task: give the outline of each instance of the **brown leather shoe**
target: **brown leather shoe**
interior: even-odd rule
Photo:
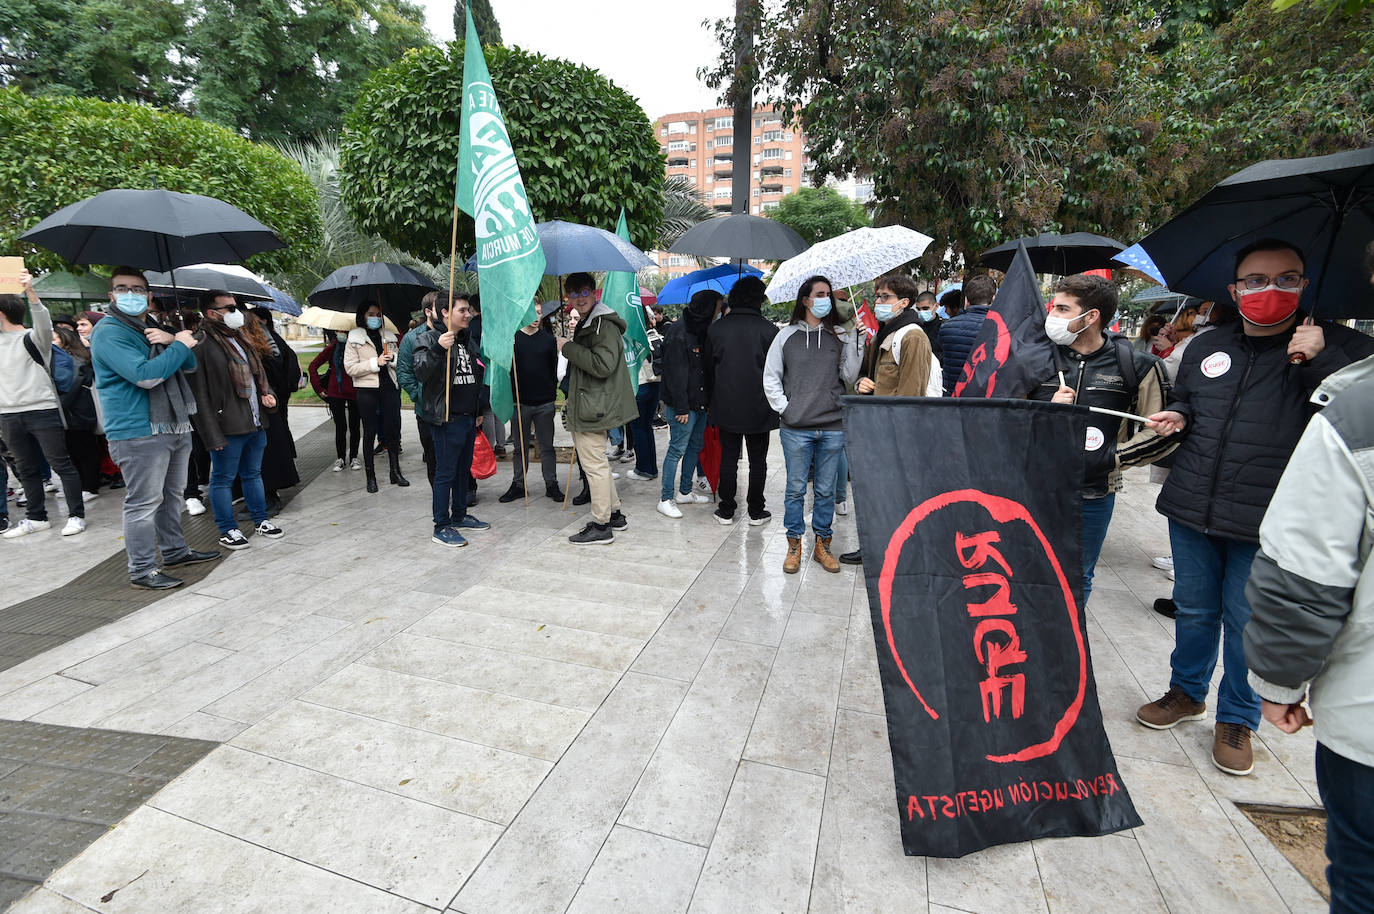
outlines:
[[[1194,701],[1178,688],[1172,686],[1164,696],[1139,708],[1136,715],[1138,722],[1147,727],[1159,730],[1170,729],[1183,721],[1200,720],[1206,717],[1206,703]]]
[[[1253,753],[1251,743],[1251,731],[1245,725],[1233,723],[1218,723],[1215,729],[1212,759],[1215,766],[1226,773],[1238,776],[1249,775],[1253,770]]]
[[[788,537],[788,551],[783,566],[784,573],[793,574],[799,572],[802,556],[802,543],[800,538],[796,538]]]
[[[813,559],[820,564],[828,572],[836,573],[840,572],[840,564],[830,551],[831,537],[820,538],[816,537],[813,553]]]

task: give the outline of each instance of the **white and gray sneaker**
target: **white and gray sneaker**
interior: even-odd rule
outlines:
[[[206,511],[206,506],[200,498],[192,497],[185,500],[185,507],[188,513],[193,516],[203,515]]]
[[[249,548],[251,544],[238,528],[234,528],[220,536],[218,541],[220,546],[226,549],[233,550],[239,550]]]
[[[709,503],[711,500],[710,496],[700,494],[699,492],[679,493],[674,494],[674,499],[677,504]]]
[[[836,515],[845,516],[849,514],[849,507],[847,501],[840,501],[835,503],[834,508],[834,512]]]
[[[706,496],[708,501],[714,495],[713,491],[708,480],[704,478],[697,478],[694,487],[694,491],[699,494]]]
[[[49,521],[35,521],[28,518],[24,518],[12,524],[3,534],[3,538],[13,539],[44,530],[50,529],[51,525]]]
[[[44,482],[43,487],[44,492],[51,494],[58,491],[58,487],[55,481],[50,478]]]
[[[345,469],[345,462],[343,458],[337,458],[332,467],[332,472],[339,472]]]
[[[681,511],[672,500],[665,500],[658,503],[656,507],[657,512],[669,518],[680,519],[683,515]]]
[[[272,539],[276,539],[280,538],[284,535],[284,531],[270,520],[265,520],[256,526],[255,533],[260,536]]]
[[[90,501],[98,498],[99,494],[96,492],[82,490],[82,496],[83,502]]]
[[[61,536],[70,536],[79,534],[85,532],[86,528],[86,524],[83,517],[69,517],[61,532]]]
[[[358,471],[362,469],[362,464],[359,458],[355,457],[351,459],[350,470],[354,471]]]

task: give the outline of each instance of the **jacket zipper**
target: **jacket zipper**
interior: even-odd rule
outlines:
[[[1211,483],[1204,526],[1204,532],[1210,535],[1217,488],[1219,480],[1219,469],[1235,418],[1237,406],[1243,396],[1248,379],[1258,354],[1251,346],[1246,348],[1250,348],[1246,368],[1241,377],[1241,381],[1231,402],[1227,420],[1219,444],[1217,455],[1213,466]]]

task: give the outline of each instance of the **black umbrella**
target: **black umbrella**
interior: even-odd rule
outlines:
[[[385,314],[403,334],[413,313],[421,308],[421,300],[427,292],[436,290],[437,286],[422,274],[402,265],[383,262],[366,262],[342,267],[334,271],[309,293],[308,300],[310,304],[332,310],[352,313],[363,301],[377,301]]]
[[[1004,272],[1010,269],[1018,244],[1024,245],[1036,272],[1065,276],[1096,269],[1119,269],[1120,265],[1113,262],[1112,258],[1126,249],[1124,245],[1108,237],[1085,232],[1066,234],[1047,233],[1010,241],[986,251],[980,256],[979,265]]]
[[[1326,319],[1374,317],[1374,303],[1363,264],[1364,250],[1374,236],[1374,147],[1323,156],[1270,161],[1251,166],[1222,181],[1191,206],[1140,241],[1173,289],[1207,300],[1232,302],[1227,286],[1234,280],[1236,252],[1251,242],[1265,238],[1278,238],[1303,250],[1309,284],[1301,302],[1309,312]]]
[[[125,264],[150,270],[170,270],[189,264],[239,262],[254,254],[286,247],[271,229],[230,204],[211,197],[162,190],[111,189],[57,211],[20,236],[22,240],[41,245],[75,264]]]
[[[783,261],[807,250],[809,246],[794,230],[780,222],[764,217],[741,213],[704,220],[690,229],[668,250],[673,253],[747,260]]]
[[[201,292],[212,290],[220,290],[232,293],[241,299],[272,302],[273,298],[271,289],[248,269],[232,265],[210,264],[206,263],[180,268],[175,273],[150,271],[146,274],[150,288],[157,292],[171,290]]]

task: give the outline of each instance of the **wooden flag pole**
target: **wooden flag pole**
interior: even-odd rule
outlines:
[[[524,468],[524,498],[525,506],[529,508],[529,496],[528,492],[530,469],[528,457],[528,450],[522,427],[517,363],[513,351],[511,360],[515,402],[514,408],[518,437],[519,447]],[[523,328],[515,332],[523,334]]]
[[[456,201],[453,210],[450,263],[450,273],[448,287],[448,306],[449,320],[444,323],[446,331],[451,330],[452,308],[454,299],[453,288],[455,280],[456,254],[456,238],[459,209]],[[450,393],[452,384],[451,351],[451,346],[446,350],[445,387],[445,422],[449,422],[450,414]]]

